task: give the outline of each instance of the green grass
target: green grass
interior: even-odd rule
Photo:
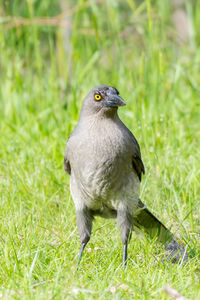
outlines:
[[[169,1],[119,1],[109,0],[98,3],[92,0],[88,2],[77,1],[75,11],[69,18],[72,28],[67,34],[63,28],[31,24],[14,28],[6,28],[6,23],[0,24],[0,220],[0,298],[8,299],[168,299],[162,288],[168,284],[187,297],[200,298],[200,224],[199,220],[200,212],[200,157],[199,142],[200,128],[199,124],[200,106],[200,46],[200,9],[199,1],[187,1],[185,6],[189,17],[189,23],[192,34],[187,44],[179,46],[176,41],[176,34],[171,21],[172,8]],[[76,272],[77,255],[80,245],[76,223],[76,214],[69,190],[69,177],[64,173],[63,159],[66,140],[77,122],[82,101],[89,90],[97,84],[113,84],[127,102],[127,106],[120,110],[120,115],[125,124],[131,129],[139,141],[146,172],[142,181],[141,198],[151,209],[188,247],[190,259],[184,266],[160,263],[165,250],[155,241],[133,237],[129,246],[129,262],[125,273],[122,268],[122,248],[119,231],[114,221],[97,218],[93,230],[92,237],[85,252],[79,271]],[[1,3],[0,9],[2,17],[11,16],[20,16],[30,19],[43,16],[54,16],[60,13],[59,1],[24,1],[14,0]],[[66,45],[66,37],[69,32],[70,38]],[[70,8],[75,5],[74,1],[69,2]]]

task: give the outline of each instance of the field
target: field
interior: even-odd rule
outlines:
[[[168,0],[141,1],[127,0],[53,1],[13,0],[0,2],[0,189],[0,298],[5,299],[170,299],[163,291],[164,285],[169,285],[187,298],[200,299],[200,149],[199,145],[200,125],[200,1],[187,1],[177,8]],[[160,220],[170,228],[187,248],[190,259],[185,265],[162,263],[164,248],[155,240],[133,236],[129,246],[129,259],[127,269],[122,270],[122,248],[119,230],[114,221],[97,218],[93,228],[92,237],[85,251],[79,270],[75,271],[80,244],[76,223],[76,215],[69,189],[69,177],[64,173],[63,163],[65,144],[70,133],[77,123],[82,101],[90,89],[99,84],[114,85],[128,104],[119,111],[121,118],[134,134],[139,142],[146,171],[141,188],[141,198]],[[185,14],[189,34],[179,36],[173,19],[179,18],[173,13],[180,10]]]

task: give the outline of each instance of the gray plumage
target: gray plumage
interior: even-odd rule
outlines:
[[[166,243],[174,243],[174,238],[172,234],[145,206],[139,198],[141,177],[145,172],[144,166],[141,157],[140,148],[137,141],[133,135],[120,119],[117,113],[118,106],[126,105],[124,100],[120,97],[118,91],[114,87],[106,86],[97,86],[89,92],[83,103],[78,124],[67,141],[64,162],[65,171],[71,176],[70,181],[70,189],[77,213],[77,224],[82,245],[79,256],[79,262],[84,248],[91,236],[92,222],[96,215],[106,218],[116,218],[120,229],[122,241],[124,246],[123,255],[123,261],[125,266],[127,257],[127,245],[130,232],[136,228],[143,229],[148,232],[152,237],[157,234],[160,241]],[[185,250],[176,241],[174,256],[176,261]]]

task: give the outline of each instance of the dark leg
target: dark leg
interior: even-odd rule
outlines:
[[[125,268],[127,263],[127,250],[128,242],[130,235],[133,219],[132,215],[126,210],[121,210],[117,212],[117,218],[120,229],[121,237],[123,245],[123,268]]]
[[[91,235],[92,225],[92,220],[93,218],[88,209],[86,207],[82,210],[78,210],[77,213],[77,225],[81,242],[81,247],[79,253],[79,257],[77,265],[77,269],[79,265],[81,260],[84,249],[89,240]]]
[[[127,264],[127,246],[128,242],[126,242],[123,246],[123,266],[124,270]]]
[[[79,257],[77,265],[77,269],[79,265],[82,257],[83,251],[86,245],[86,243],[82,243],[81,246],[80,250],[79,251]]]

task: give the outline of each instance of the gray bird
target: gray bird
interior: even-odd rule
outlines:
[[[160,241],[166,244],[166,248],[170,253],[168,257],[174,261],[178,261],[182,255],[184,259],[188,259],[183,247],[175,240],[173,235],[147,208],[139,199],[141,178],[145,171],[144,165],[141,158],[140,148],[137,141],[133,135],[120,119],[117,112],[119,106],[126,105],[125,101],[120,97],[117,89],[110,86],[102,85],[96,87],[91,90],[84,100],[80,114],[79,122],[67,141],[64,162],[64,169],[70,176],[70,189],[77,215],[77,222],[81,243],[81,247],[79,253],[79,263],[81,259],[83,251],[91,236],[92,223],[95,216],[100,216],[104,218],[116,218],[119,226],[123,245],[123,264],[125,267],[127,260],[127,244],[133,230],[141,229],[149,233],[151,237],[157,236]]]

